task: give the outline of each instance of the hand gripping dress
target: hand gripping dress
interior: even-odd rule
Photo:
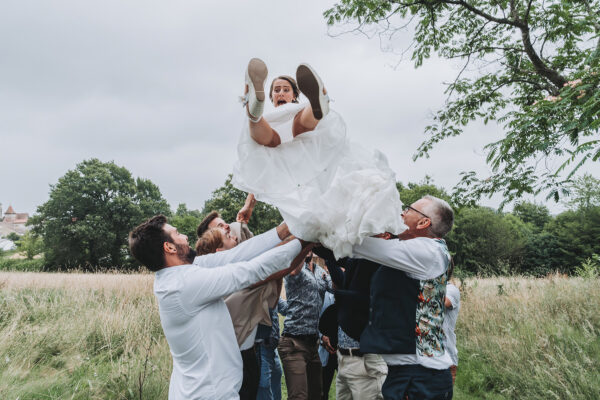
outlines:
[[[294,116],[303,108],[305,104],[288,103],[263,116],[280,135],[282,143],[276,147],[268,147],[257,144],[250,136],[248,123],[245,123],[237,148],[238,158],[234,166],[232,183],[236,188],[254,194],[256,199],[277,207],[292,233],[296,236],[307,241],[319,242],[334,252],[336,258],[352,256],[352,245],[361,243],[364,237],[385,232],[398,234],[406,229],[401,217],[401,205],[394,172],[389,168],[386,157],[380,152],[367,150],[347,139],[345,123],[339,114],[332,110],[320,121],[315,130],[293,137],[291,131]]]

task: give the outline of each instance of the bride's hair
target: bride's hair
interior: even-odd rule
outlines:
[[[269,92],[269,97],[271,101],[273,100],[272,95],[274,82],[279,79],[284,80],[290,83],[291,86],[294,94],[294,100],[291,101],[294,103],[298,103],[298,96],[299,98],[300,92],[298,86],[295,79],[289,76],[284,75],[276,77],[273,81],[272,81]]]

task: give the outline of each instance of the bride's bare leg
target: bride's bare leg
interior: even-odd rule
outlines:
[[[307,64],[300,64],[297,69],[296,73],[296,77],[300,91],[306,96],[310,103],[300,112],[295,116],[292,129],[293,137],[305,132],[314,130],[318,123],[329,111],[329,98],[321,80],[313,69]]]
[[[307,105],[303,110],[296,114],[293,121],[292,132],[294,137],[305,132],[314,130],[317,125],[319,121],[314,117],[311,105]]]
[[[261,60],[257,58],[252,58],[249,63],[246,72],[245,83],[245,99],[246,110],[249,120],[249,129],[251,137],[259,144],[270,147],[276,147],[282,142],[277,132],[271,128],[267,121],[262,116],[265,99],[264,84],[268,71],[265,63]]]
[[[249,121],[250,135],[258,144],[263,145],[269,147],[275,147],[282,143],[279,134],[274,130],[270,126],[267,121],[263,117],[257,122]]]

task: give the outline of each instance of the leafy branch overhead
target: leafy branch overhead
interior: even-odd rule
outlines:
[[[359,32],[376,32],[383,36],[412,31],[412,60],[418,68],[434,53],[447,60],[460,60],[462,65],[453,82],[447,84],[445,106],[434,114],[432,123],[424,129],[428,137],[419,147],[413,158],[428,157],[433,146],[449,137],[460,135],[468,124],[475,120],[496,121],[504,125],[504,138],[486,146],[491,173],[489,177],[480,177],[474,172],[464,172],[454,192],[456,200],[474,202],[483,195],[502,194],[507,203],[526,193],[544,193],[556,200],[563,194],[561,187],[587,161],[597,162],[600,157],[600,139],[598,135],[600,111],[600,66],[600,5],[598,1],[536,0],[421,0],[410,1],[358,0],[342,0],[323,14],[330,26],[351,23]]]

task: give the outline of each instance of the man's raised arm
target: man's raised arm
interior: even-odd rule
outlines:
[[[214,267],[231,263],[249,260],[278,245],[283,239],[289,235],[289,231],[287,224],[283,223],[277,227],[247,240],[241,243],[232,249],[204,255],[195,258],[192,264],[204,267]]]
[[[270,250],[251,260],[228,264],[213,268],[190,268],[185,278],[185,287],[182,294],[182,299],[185,299],[185,306],[190,308],[208,303],[228,295],[263,279],[277,271],[286,268],[302,250],[303,246],[299,240],[294,240],[289,243]]]

